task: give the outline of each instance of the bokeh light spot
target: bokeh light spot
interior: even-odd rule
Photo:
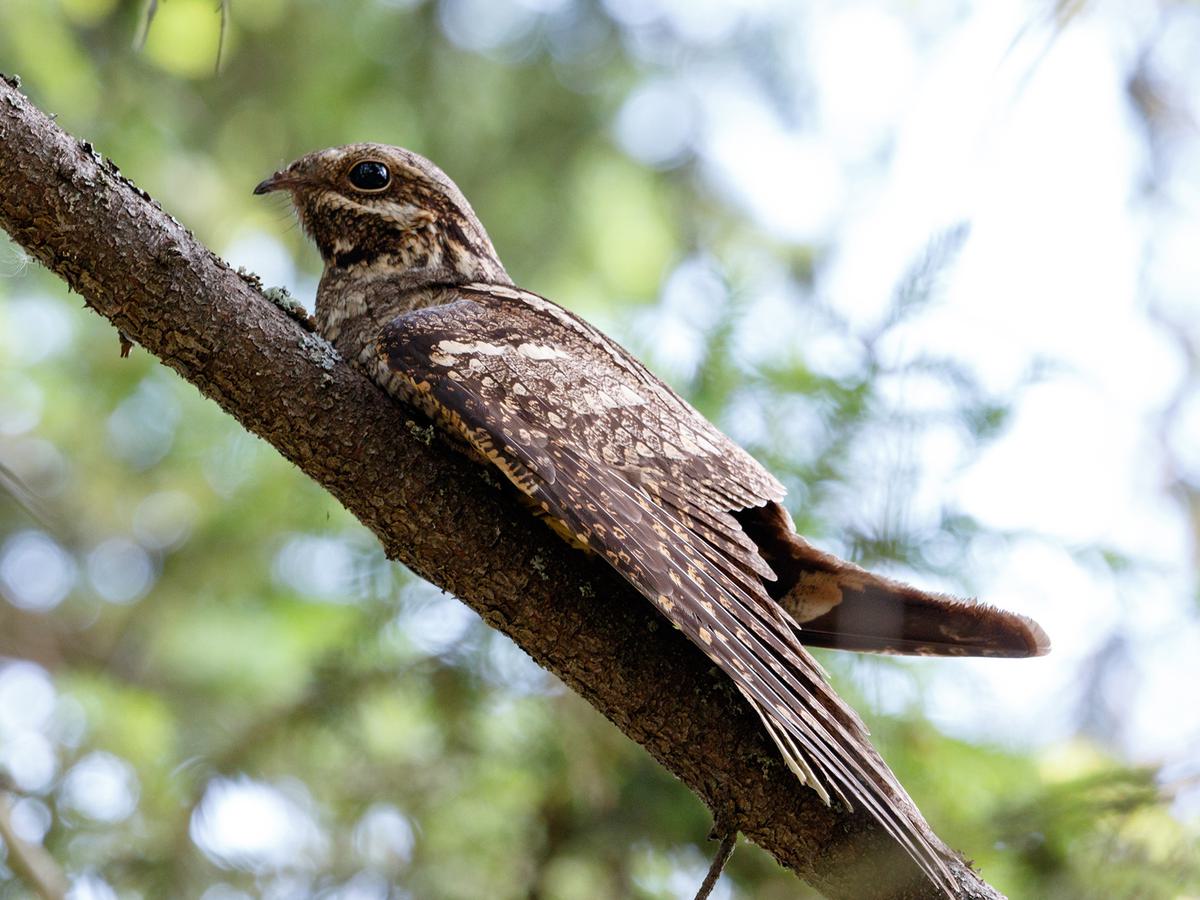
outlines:
[[[137,805],[139,794],[138,779],[133,769],[126,761],[107,753],[98,751],[87,755],[73,766],[66,775],[60,789],[62,802],[66,806],[97,822],[110,823],[119,822],[131,815]]]
[[[73,586],[75,578],[75,564],[71,557],[51,538],[42,532],[30,530],[16,533],[7,540],[0,549],[0,592],[14,607],[45,612],[61,603]]]

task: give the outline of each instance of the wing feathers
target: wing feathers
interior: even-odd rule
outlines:
[[[816,666],[791,639],[791,626],[772,614],[775,610],[760,587],[754,597],[750,588],[685,553],[688,545],[671,543],[660,558],[668,573],[697,572],[686,583],[669,585],[622,572],[730,676],[761,717],[789,766],[828,803],[830,787],[849,807],[859,802],[928,872],[932,866],[938,882],[951,876],[921,827],[897,810],[897,802],[912,809],[912,803],[889,770],[867,744],[867,731],[857,716],[828,689]],[[613,508],[619,508],[622,500],[635,502],[629,494],[631,487],[619,480],[607,482],[612,489],[596,518],[613,523]],[[556,458],[586,471],[596,465],[570,448],[555,448]],[[564,510],[573,526],[586,534],[590,524]],[[688,585],[699,591],[691,596]]]
[[[541,340],[536,357],[560,356],[556,368],[521,352],[507,318],[476,303],[459,302],[402,316],[385,329],[380,344],[390,367],[404,377],[434,411],[587,546],[598,552],[726,672],[758,713],[789,767],[828,803],[833,795],[867,810],[939,886],[951,893],[951,880],[940,850],[899,784],[869,744],[865,727],[828,687],[818,666],[797,641],[793,623],[767,594],[764,583],[775,575],[728,510],[770,498],[700,477],[687,485],[625,463],[617,448],[591,446],[585,437],[594,423],[576,409],[574,420],[556,377],[575,385],[581,376],[571,359],[581,348],[556,343],[557,335],[521,335],[523,341]],[[601,368],[592,376],[603,384],[612,372]],[[469,353],[471,346],[486,347],[487,352]],[[704,460],[698,461],[696,474],[703,477]]]
[[[731,515],[719,506],[697,503],[694,498],[689,496],[686,489],[666,481],[653,481],[643,478],[642,482],[656,500],[669,506],[685,524],[712,545],[720,548],[743,567],[748,566],[757,575],[770,581],[776,580],[776,575],[759,553],[756,545],[745,533]]]

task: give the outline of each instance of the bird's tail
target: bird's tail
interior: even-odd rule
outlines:
[[[1044,656],[1050,649],[1049,637],[1032,619],[978,602],[927,592],[875,574],[815,548],[795,532],[787,512],[776,503],[738,513],[739,521],[779,579],[766,588],[800,626],[798,638],[806,645],[848,650],[917,655],[1007,657]]]

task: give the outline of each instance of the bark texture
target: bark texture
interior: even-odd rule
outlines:
[[[150,351],[330,492],[376,534],[390,556],[460,598],[586,699],[680,779],[722,818],[830,898],[915,900],[942,896],[867,815],[825,806],[784,767],[753,712],[705,657],[606,566],[571,549],[522,509],[515,497],[416,425],[414,412],[400,407],[337,356],[328,344],[290,319],[84,142],[62,131],[18,90],[15,81],[0,79],[0,226],[133,341]],[[954,866],[963,898],[1000,898],[965,863]]]

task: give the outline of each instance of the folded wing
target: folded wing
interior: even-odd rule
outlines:
[[[408,396],[495,466],[575,539],[603,557],[718,665],[757,711],[790,768],[829,803],[831,794],[865,808],[948,895],[954,892],[943,849],[871,745],[860,719],[831,691],[820,670],[798,641],[795,626],[766,591],[774,573],[731,512],[763,505],[782,496],[782,488],[752,460],[615,345],[553,304],[522,291],[469,290],[453,303],[409,313],[393,321],[380,336],[380,352],[392,374],[404,382]],[[728,477],[730,470],[744,470],[736,481]]]

